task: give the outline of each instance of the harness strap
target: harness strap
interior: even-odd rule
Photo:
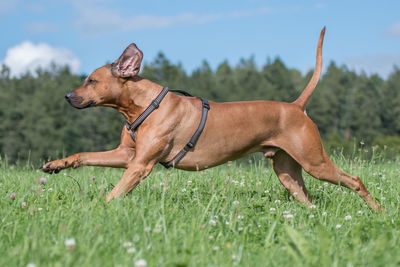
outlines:
[[[166,168],[172,167],[179,163],[180,160],[185,156],[188,151],[194,147],[205,126],[210,105],[206,99],[200,98],[202,102],[202,114],[200,122],[198,127],[188,143],[185,146],[171,161],[167,162],[158,162]],[[171,90],[167,87],[164,87],[160,93],[142,113],[138,117],[132,124],[126,122],[126,127],[128,131],[130,131],[131,138],[136,142],[136,140],[134,132],[141,124],[154,110],[158,108],[161,102],[169,91],[182,94],[189,97],[193,97],[192,95],[182,90]]]
[[[174,166],[179,163],[180,160],[186,155],[188,151],[194,147],[205,126],[209,108],[210,110],[210,105],[206,99],[200,98],[202,102],[202,114],[201,119],[199,125],[197,129],[193,135],[190,140],[185,146],[171,161],[167,162],[161,162],[159,163],[165,167],[165,168],[169,168]]]
[[[151,103],[144,111],[144,112],[140,114],[136,120],[131,124],[130,125],[127,121],[126,123],[126,127],[130,133],[131,137],[135,142],[136,140],[134,133],[134,132],[141,124],[154,110],[158,108],[161,102],[167,93],[168,93],[169,89],[168,87],[164,87],[162,91],[160,93]]]

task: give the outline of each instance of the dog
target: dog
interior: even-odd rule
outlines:
[[[84,166],[102,166],[123,168],[127,169],[118,183],[106,197],[107,202],[115,198],[120,198],[132,190],[149,175],[156,164],[170,161],[186,147],[186,153],[181,160],[173,163],[173,167],[180,169],[194,171],[210,168],[255,152],[261,152],[272,161],[273,168],[280,182],[296,200],[308,207],[312,206],[312,199],[305,186],[302,176],[302,169],[315,178],[349,188],[361,196],[372,209],[379,210],[380,206],[371,196],[358,176],[353,176],[339,169],[328,157],[323,147],[317,127],[307,115],[305,111],[305,106],[316,86],[320,77],[322,66],[322,47],[325,30],[325,26],[321,31],[318,43],[315,69],[311,79],[305,89],[293,103],[269,101],[252,101],[217,103],[210,101],[208,115],[204,128],[193,146],[185,147],[187,142],[203,117],[202,101],[195,97],[180,96],[167,91],[161,102],[157,103],[150,114],[141,122],[140,126],[130,132],[129,127],[123,126],[120,145],[114,150],[102,152],[83,152],[58,160],[45,163],[41,168],[44,172],[57,173],[63,169]],[[86,78],[82,86],[66,94],[67,101],[74,107],[80,109],[96,106],[112,107],[122,114],[130,126],[149,107],[154,104],[154,100],[163,92],[163,87],[138,75],[143,57],[142,51],[134,44],[130,44],[118,59],[113,62],[97,69]]]

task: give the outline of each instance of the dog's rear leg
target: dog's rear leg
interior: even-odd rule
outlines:
[[[309,207],[312,203],[311,204],[312,199],[305,186],[304,181],[302,177],[302,169],[300,165],[291,157],[283,150],[278,150],[272,157],[273,167],[275,172],[283,186],[287,189],[294,198],[301,203]]]
[[[318,165],[309,167],[310,168],[305,169],[309,174],[318,179],[346,187],[352,190],[361,196],[365,200],[369,207],[376,210],[380,210],[381,206],[375,202],[358,176],[353,176],[341,170],[334,164],[330,160],[326,155],[323,164]]]

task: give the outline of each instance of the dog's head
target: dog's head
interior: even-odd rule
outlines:
[[[138,75],[143,57],[142,51],[138,49],[136,45],[131,43],[124,51],[120,57],[111,64],[106,65],[96,70],[86,78],[83,85],[66,94],[65,96],[68,102],[75,108],[81,109],[93,106],[114,106],[122,93],[123,84],[128,80],[134,80]]]

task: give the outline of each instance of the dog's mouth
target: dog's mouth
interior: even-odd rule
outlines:
[[[72,98],[67,98],[67,100],[71,106],[78,109],[82,109],[94,106],[96,103],[95,101],[91,100],[85,103],[82,103],[82,100],[84,100],[80,97],[70,97]]]

